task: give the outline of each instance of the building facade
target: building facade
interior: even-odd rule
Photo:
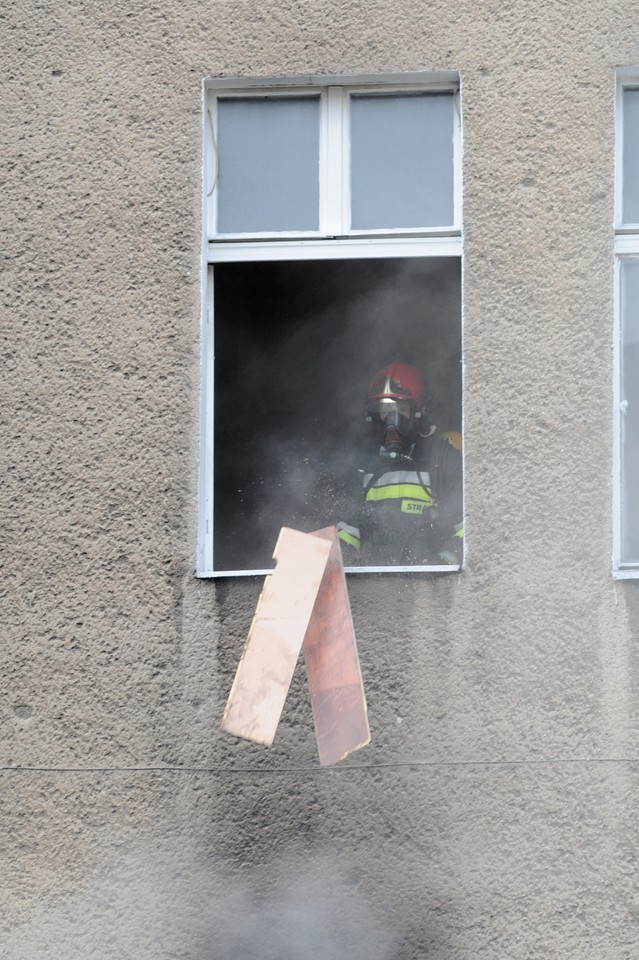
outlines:
[[[442,3],[249,0],[142,4],[19,1],[3,13],[3,245],[5,439],[1,811],[3,862],[1,957],[279,958],[287,957],[632,959],[638,950],[639,674],[639,604],[633,555],[632,375],[634,243],[633,214],[624,215],[624,183],[633,183],[633,68],[639,66],[639,28],[630,3]],[[397,84],[414,77],[451,84],[459,113],[459,218],[441,242],[456,244],[463,378],[465,549],[461,571],[353,573],[348,580],[373,742],[335,768],[319,768],[302,663],[296,673],[276,740],[270,750],[222,735],[218,725],[264,577],[215,575],[197,560],[202,534],[203,381],[206,377],[205,199],[210,168],[202,83],[265,81],[276,87],[297,78]]]

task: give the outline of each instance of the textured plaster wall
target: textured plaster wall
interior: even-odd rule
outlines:
[[[636,958],[638,951],[638,594],[634,584],[611,581],[611,465],[613,118],[614,67],[639,62],[639,28],[630,2],[536,3],[299,0],[109,3],[16,1],[1,13],[2,51],[3,453],[3,563],[0,958],[329,958]],[[460,576],[353,578],[350,588],[374,743],[333,771],[318,769],[304,677],[297,674],[277,741],[270,751],[220,736],[216,728],[261,584],[252,580],[215,583],[194,579],[199,354],[200,83],[203,77],[458,69],[462,79],[464,138],[464,306],[467,565]]]

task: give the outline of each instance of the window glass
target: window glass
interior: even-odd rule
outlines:
[[[639,223],[639,89],[623,89],[623,139],[622,218],[624,223]]]
[[[454,159],[453,142],[454,120],[454,98],[452,93],[428,94],[409,95],[367,95],[351,97],[351,157],[350,170],[351,228],[355,230],[417,228],[452,225],[454,221]]]
[[[621,561],[625,563],[639,563],[639,346],[639,258],[622,261],[621,268],[621,297],[622,353],[621,373],[622,429],[621,449],[622,471],[622,533],[621,537],[622,549]]]
[[[217,117],[218,185],[217,233],[247,233],[289,231],[318,231],[319,224],[319,97],[255,97],[257,98],[219,99]]]

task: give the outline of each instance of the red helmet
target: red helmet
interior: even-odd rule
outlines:
[[[395,400],[408,400],[414,402],[416,411],[420,411],[424,405],[426,389],[424,381],[418,369],[400,361],[394,360],[376,372],[371,380],[368,391],[368,400],[390,399]]]

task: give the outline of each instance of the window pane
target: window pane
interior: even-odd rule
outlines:
[[[623,94],[623,167],[622,188],[623,192],[622,211],[623,223],[639,223],[639,89],[624,89]]]
[[[218,140],[219,164],[217,229],[219,233],[311,231],[319,229],[319,97],[260,98],[218,100]]]
[[[452,93],[380,96],[352,96],[351,104],[351,228],[358,229],[413,228],[453,225],[454,220],[454,157],[453,153],[454,101]]]
[[[639,259],[622,262],[621,273],[622,354],[621,400],[627,402],[621,423],[622,439],[622,489],[621,493],[622,519],[622,562],[631,563],[639,562]]]

